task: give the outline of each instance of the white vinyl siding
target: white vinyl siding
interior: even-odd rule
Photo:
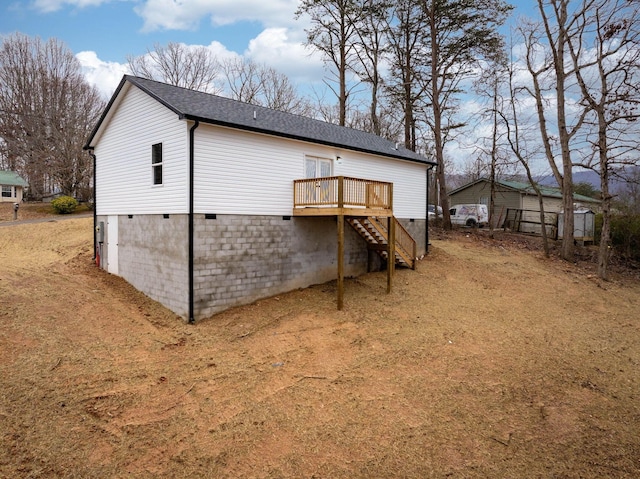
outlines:
[[[293,206],[293,179],[304,178],[304,155],[301,150],[294,148],[286,141],[264,135],[256,134],[233,129],[201,124],[195,132],[196,139],[195,154],[195,206],[195,213],[274,215],[291,215]]]
[[[95,148],[97,160],[97,198],[96,205],[98,215],[133,214],[184,213],[188,212],[188,123],[178,119],[177,115],[152,98],[135,87],[130,87],[114,113]],[[152,171],[152,145],[162,143],[163,154],[162,163],[163,184],[154,186]]]
[[[333,160],[338,156],[342,157],[341,165],[334,163],[333,175],[340,175],[394,182],[394,212],[398,218],[426,218],[426,165],[360,153],[293,140],[210,125],[201,124],[196,131],[195,162],[195,213],[270,215],[291,215],[293,207],[293,180],[307,177],[306,159],[313,157]]]
[[[393,183],[393,210],[396,217],[403,218],[426,219],[426,165],[407,161],[397,160],[354,152],[343,151],[341,165],[337,166],[334,175],[371,179]]]

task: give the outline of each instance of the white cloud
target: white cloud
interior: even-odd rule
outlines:
[[[33,0],[32,6],[42,12],[53,12],[66,7],[89,7],[119,1],[131,1],[136,14],[140,16],[143,22],[142,31],[173,30],[182,30],[203,28],[202,19],[207,19],[215,26],[247,22],[263,26],[265,30],[249,41],[244,52],[234,53],[221,43],[215,41],[207,46],[220,60],[238,55],[268,65],[285,74],[295,83],[301,85],[320,84],[325,74],[322,58],[304,45],[306,38],[304,29],[308,24],[308,18],[294,19],[299,0],[111,0]],[[127,69],[125,63],[106,62],[99,58],[99,52],[85,51],[77,55],[81,62],[87,79],[107,94],[111,93]]]
[[[294,21],[293,15],[297,7],[297,0],[272,0],[266,1],[244,0],[218,0],[214,2],[210,0],[195,0],[179,2],[172,0],[147,0],[140,6],[136,7],[135,12],[142,17],[144,21],[143,31],[166,30],[184,30],[195,29],[199,24],[202,17],[209,17],[211,22],[214,26],[226,25],[242,21],[258,22],[268,27],[278,25],[289,24]]]
[[[324,73],[324,66],[321,58],[311,50],[303,45],[303,39],[296,37],[296,33],[284,28],[267,28],[255,38],[251,40],[245,53],[246,57],[258,63],[264,63],[285,74],[295,83],[321,82]]]
[[[126,64],[122,64],[115,62],[107,62],[100,60],[95,52],[91,51],[82,51],[75,56],[79,61],[86,79],[90,84],[95,85],[104,96],[108,98],[113,94],[123,75],[128,73],[128,69]]]
[[[99,6],[101,4],[110,2],[112,0],[34,0],[32,7],[36,10],[43,13],[48,13],[57,11],[61,9],[65,6],[69,6],[82,8]]]
[[[208,45],[206,47],[218,60],[222,61],[228,59],[234,58],[239,56],[237,53],[229,50],[221,43],[217,41],[213,41]],[[198,45],[190,45],[190,47],[201,47]]]

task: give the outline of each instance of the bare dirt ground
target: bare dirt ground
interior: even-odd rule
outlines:
[[[433,237],[431,251],[415,270],[397,270],[393,293],[385,295],[386,277],[384,271],[346,281],[344,312],[335,311],[335,282],[299,290],[228,311],[190,326],[119,279],[95,268],[91,260],[91,218],[0,227],[0,477],[21,478],[173,477],[180,478],[521,478],[640,478],[640,280],[632,275],[617,275],[608,283],[596,279],[589,264],[571,264],[543,257],[531,241],[506,237],[491,240],[477,233]]]

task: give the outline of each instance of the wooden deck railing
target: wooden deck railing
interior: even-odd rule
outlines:
[[[395,238],[397,246],[404,250],[405,255],[412,260],[410,264],[411,268],[415,268],[415,260],[417,253],[417,247],[416,242],[414,239],[397,218],[393,217],[395,224]],[[370,221],[374,221],[378,230],[383,232],[386,238],[388,238],[388,230],[386,222],[376,218],[369,218]]]
[[[338,176],[329,177],[294,180],[294,208],[308,207],[371,208],[392,209],[392,183],[363,179]]]
[[[412,260],[411,267],[415,269],[415,261],[417,254],[417,247],[416,242],[414,239],[400,222],[394,216],[394,221],[396,222],[395,235],[396,240],[397,244],[405,250],[411,256]]]

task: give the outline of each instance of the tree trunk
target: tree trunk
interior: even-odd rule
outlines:
[[[574,243],[574,216],[573,193],[573,184],[572,177],[571,166],[569,163],[568,172],[565,164],[562,189],[563,199],[563,208],[564,212],[563,225],[563,237],[561,247],[561,257],[567,261],[573,261],[574,259],[575,248]]]
[[[339,86],[339,126],[345,126],[346,122],[346,108],[347,100],[346,77],[347,62],[346,57],[346,46],[344,42],[341,42],[340,47]],[[342,38],[344,38],[344,23],[341,27]]]
[[[601,191],[603,220],[598,255],[598,266],[597,270],[599,278],[606,280],[608,279],[608,266],[610,255],[610,234],[611,196],[609,192],[609,171],[607,154],[608,150],[606,124],[606,120],[604,110],[600,109],[598,113],[599,126],[598,137],[600,176],[600,185]]]
[[[490,181],[489,217],[490,236],[493,240],[494,234],[493,232],[496,225],[494,225],[495,191],[496,163],[497,163],[498,119],[498,82],[497,78],[493,78],[493,122],[492,141],[491,158]]]
[[[378,96],[379,82],[377,78],[377,67],[375,70],[375,77],[372,82],[372,88],[371,101],[370,112],[371,118],[372,132],[376,135],[380,136],[381,132],[379,119],[377,111],[378,111]]]
[[[441,204],[443,211],[443,228],[451,231],[452,227],[449,209],[449,202],[446,184],[444,160],[444,148],[442,134],[442,114],[440,102],[440,92],[438,87],[439,71],[438,58],[439,60],[438,42],[435,17],[435,8],[431,8],[429,12],[429,16],[431,43],[431,97],[433,120],[434,151],[437,163],[437,175],[439,183],[439,188]]]
[[[569,141],[569,133],[567,127],[565,104],[565,82],[566,78],[565,67],[565,51],[567,40],[566,22],[567,18],[567,0],[560,0],[557,46],[554,55],[554,63],[557,86],[557,118],[563,168],[563,176],[562,189],[564,214],[563,229],[563,236],[561,248],[561,257],[567,261],[574,261],[574,219],[572,165]]]
[[[538,113],[542,135],[548,160],[562,190],[564,216],[563,225],[563,236],[560,254],[564,260],[573,261],[574,257],[573,183],[570,144],[571,134],[568,128],[565,106],[566,98],[566,80],[568,75],[565,70],[565,59],[566,51],[569,40],[567,7],[570,0],[549,0],[548,4],[553,8],[557,31],[554,31],[549,21],[549,17],[545,9],[545,0],[538,0],[538,8],[543,21],[546,34],[553,60],[553,77],[555,81],[557,98],[556,116],[562,163],[562,179],[549,145],[549,137],[545,124],[541,93],[537,83],[539,71],[534,76]],[[530,55],[533,42],[528,45]],[[530,58],[528,56],[528,65],[531,72]]]
[[[405,43],[405,60],[403,77],[405,78],[404,87],[404,98],[405,102],[404,121],[405,147],[411,150],[412,142],[412,125],[414,121],[413,110],[412,79],[412,70],[411,57],[409,51],[409,35],[407,32]]]
[[[543,197],[539,189],[535,185],[536,192],[538,196],[539,208],[540,213],[541,231],[541,235],[545,257],[549,257],[550,253],[549,248],[548,238],[546,230],[546,223]],[[530,181],[532,185],[534,184],[531,177]]]

